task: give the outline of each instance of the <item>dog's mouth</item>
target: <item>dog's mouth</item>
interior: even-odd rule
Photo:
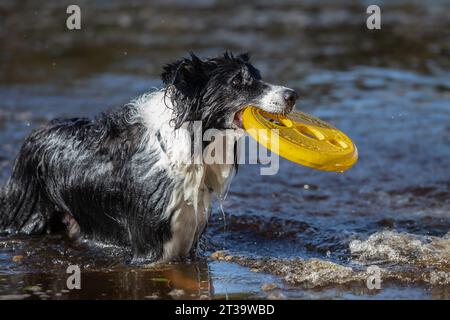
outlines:
[[[238,128],[243,129],[243,121],[242,117],[243,115],[244,109],[241,109],[241,110],[237,112],[234,114],[232,123],[232,127],[236,129]]]
[[[234,114],[232,119],[231,126],[232,128],[237,129],[244,129],[243,126],[243,113],[245,109],[244,107],[243,109],[242,109]],[[266,112],[275,115],[280,115],[280,114],[284,115],[289,114],[292,110],[291,108],[291,110],[287,112],[283,111],[275,112]]]

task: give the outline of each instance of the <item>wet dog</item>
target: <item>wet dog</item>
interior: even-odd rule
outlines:
[[[210,214],[213,196],[223,196],[237,170],[237,163],[214,164],[192,163],[182,160],[191,155],[194,121],[200,122],[202,133],[209,129],[225,130],[236,138],[242,137],[241,111],[248,105],[254,105],[272,113],[288,113],[293,109],[298,95],[294,90],[262,81],[260,73],[250,62],[247,54],[235,56],[226,53],[217,57],[202,60],[194,55],[166,65],[161,75],[164,87],[160,90],[145,94],[122,107],[105,113],[93,120],[82,118],[54,121],[30,134],[25,141],[15,162],[12,174],[0,196],[0,230],[14,234],[39,234],[66,230],[70,238],[84,238],[124,246],[129,249],[134,262],[161,262],[188,255],[203,232]],[[201,144],[202,149],[212,148],[213,142]],[[234,152],[235,145],[230,145],[225,152]]]

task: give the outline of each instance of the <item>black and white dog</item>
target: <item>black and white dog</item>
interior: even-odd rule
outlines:
[[[272,113],[289,113],[293,108],[298,95],[294,90],[263,82],[258,70],[250,64],[248,54],[233,56],[230,52],[218,57],[202,60],[194,55],[166,65],[162,74],[164,89],[145,94],[121,108],[108,112],[93,120],[83,118],[56,120],[30,134],[24,143],[15,162],[12,175],[0,195],[0,231],[15,234],[38,234],[66,230],[71,238],[81,237],[128,247],[135,262],[163,262],[189,254],[205,228],[210,212],[213,195],[222,196],[234,175],[237,164],[194,164],[181,161],[191,150],[192,130],[190,122],[201,121],[203,131],[212,128],[230,131],[237,137],[243,136],[240,113],[246,105],[254,105]],[[212,143],[203,144],[202,148],[209,148]],[[225,152],[235,152],[233,147]]]

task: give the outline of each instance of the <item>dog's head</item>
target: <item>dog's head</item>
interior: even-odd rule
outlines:
[[[222,56],[203,60],[191,53],[190,58],[185,58],[165,66],[161,77],[166,86],[166,97],[171,99],[174,115],[173,122],[177,129],[185,122],[202,120],[204,129],[214,128],[218,129],[241,128],[241,112],[247,105],[252,105],[271,113],[280,113],[285,114],[292,111],[298,96],[294,90],[282,86],[274,85],[262,81],[260,72],[250,64],[248,53],[235,56],[227,52]]]

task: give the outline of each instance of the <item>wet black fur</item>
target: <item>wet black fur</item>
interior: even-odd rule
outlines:
[[[10,233],[35,234],[58,231],[64,214],[69,214],[79,223],[83,237],[128,247],[135,260],[155,261],[161,258],[163,251],[163,244],[171,238],[170,219],[162,219],[173,189],[173,180],[166,171],[156,171],[148,178],[143,178],[159,159],[159,154],[143,148],[148,139],[160,139],[156,136],[151,136],[139,118],[135,116],[137,110],[132,104],[109,112],[93,120],[84,119],[55,120],[30,134],[26,139],[14,164],[13,173],[0,194],[0,230]],[[255,80],[260,79],[259,73],[248,61],[248,55],[233,56],[228,52],[222,56],[202,61],[191,53],[190,59],[183,59],[165,66],[162,79],[166,87],[166,98],[173,102],[173,122],[178,129],[185,121],[202,120],[205,128],[225,128],[227,118],[262,93],[266,84]]]
[[[133,107],[125,107],[116,111],[106,114],[95,120],[82,119],[56,120],[32,133],[25,141],[15,162],[12,175],[3,190],[0,229],[15,233],[36,234],[55,231],[51,222],[69,212],[79,224],[84,235],[96,240],[128,246],[136,259],[143,256],[150,260],[157,260],[162,254],[162,244],[171,237],[170,227],[167,221],[159,219],[167,205],[172,187],[172,181],[164,171],[157,172],[146,180],[142,179],[158,159],[158,154],[149,155],[147,150],[141,149],[142,139],[146,139],[146,129],[140,122],[129,123],[129,115],[134,112]]]
[[[205,60],[201,60],[193,54],[188,58],[166,65],[161,76],[166,86],[166,96],[171,99],[174,107],[174,125],[178,128],[186,121],[202,120],[203,124],[203,131],[212,128],[222,129],[227,128],[228,117],[241,109],[246,105],[254,103],[259,96],[267,89],[267,85],[261,81],[261,76],[259,71],[249,63],[249,54],[242,54],[235,57],[226,51],[225,55]]]

